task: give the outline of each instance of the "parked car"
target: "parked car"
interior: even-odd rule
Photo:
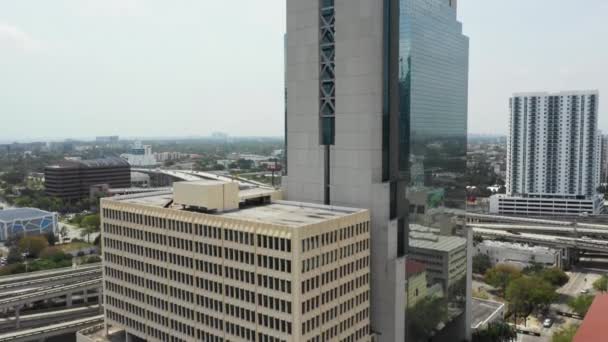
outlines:
[[[552,326],[553,322],[554,321],[550,318],[546,318],[543,322],[543,327],[548,328]]]
[[[582,294],[588,294],[589,293],[589,289],[583,289],[579,292]]]

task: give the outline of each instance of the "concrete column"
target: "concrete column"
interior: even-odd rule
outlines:
[[[66,295],[66,306],[68,307],[72,307],[72,293],[70,293]]]
[[[20,310],[21,306],[16,306],[15,309],[15,320],[16,324],[15,325],[16,329],[19,329],[20,327]]]
[[[133,340],[131,336],[132,335],[127,332],[125,332],[125,342],[133,342]]]

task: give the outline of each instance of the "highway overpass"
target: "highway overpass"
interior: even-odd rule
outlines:
[[[48,278],[55,277],[63,275],[70,275],[77,274],[88,271],[93,270],[101,270],[101,263],[95,263],[97,264],[83,265],[75,267],[69,267],[50,270],[40,271],[18,274],[19,275],[4,276],[0,277],[0,290],[3,286],[10,287],[9,284],[16,284],[24,282],[29,281]]]
[[[91,326],[103,323],[104,315],[98,315],[91,317],[83,318],[61,323],[49,325],[49,326],[17,331],[0,335],[0,342],[24,342],[41,340],[52,337],[76,332]]]
[[[95,267],[89,267],[81,269],[75,272],[64,273],[60,273],[57,275],[51,274],[46,277],[25,278],[20,281],[13,281],[5,283],[0,282],[0,298],[13,295],[22,291],[31,290],[35,290],[42,287],[51,287],[59,285],[63,285],[80,282],[101,277],[102,270],[100,265],[96,265]]]
[[[602,252],[608,252],[608,240],[602,240],[559,236],[544,234],[522,233],[516,233],[504,230],[481,228],[473,228],[474,234],[478,236],[504,239],[504,240],[528,243],[532,243],[552,247],[573,249],[581,251]]]
[[[86,317],[100,315],[102,307],[97,304],[89,305],[42,312],[32,313],[20,316],[20,327],[23,329],[39,327],[54,324]],[[11,317],[7,318],[0,318],[0,331],[10,331],[15,329],[15,317]]]

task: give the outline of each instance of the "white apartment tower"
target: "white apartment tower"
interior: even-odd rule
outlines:
[[[528,195],[551,196],[576,196],[580,198],[587,198],[596,194],[596,190],[600,183],[601,137],[598,130],[598,106],[599,96],[598,91],[568,91],[556,93],[517,93],[510,100],[510,112],[509,135],[507,153],[507,195],[512,196]]]

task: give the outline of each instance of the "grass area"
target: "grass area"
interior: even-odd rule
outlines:
[[[89,243],[83,242],[72,242],[65,244],[57,245],[57,247],[61,250],[66,253],[74,252],[83,249],[94,247],[94,245]]]

